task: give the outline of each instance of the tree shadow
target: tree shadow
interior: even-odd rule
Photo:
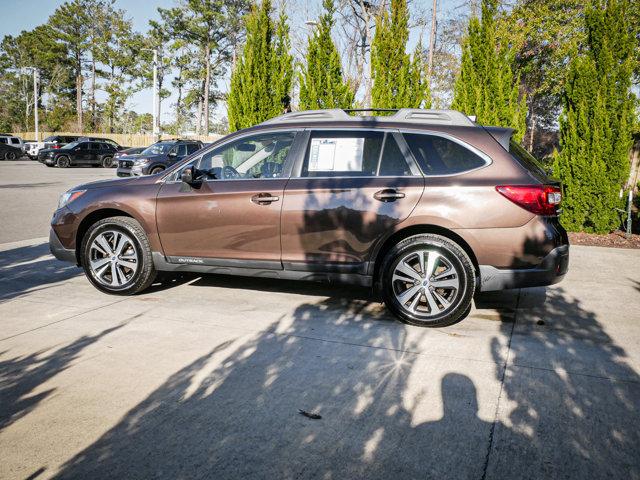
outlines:
[[[56,284],[70,279],[79,275],[83,271],[74,265],[60,261],[51,257],[48,243],[44,242],[39,244],[24,246],[0,252],[0,302],[9,300],[36,291],[45,289]]]
[[[637,452],[640,441],[640,377],[631,365],[626,352],[606,332],[595,313],[585,309],[580,300],[561,287],[523,289],[517,311],[517,320],[510,343],[508,366],[505,373],[500,412],[503,422],[497,422],[487,477],[568,478],[640,478],[640,457]],[[497,365],[505,362],[501,347],[504,341],[498,337],[492,341],[493,355]],[[508,336],[513,326],[501,323],[502,337]],[[502,370],[496,366],[496,376],[502,375]]]
[[[85,335],[70,343],[53,351],[42,350],[28,355],[0,360],[0,431],[29,413],[54,392],[54,388],[36,393],[38,387],[59,373],[71,366],[85,348],[98,341],[103,337],[123,327],[128,322],[124,322],[119,325],[106,329],[95,335]],[[2,352],[3,357],[7,352]]]

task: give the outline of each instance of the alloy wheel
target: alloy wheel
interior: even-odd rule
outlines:
[[[453,262],[436,250],[428,250],[414,251],[402,257],[395,267],[392,277],[392,288],[396,301],[410,315],[427,318],[442,314],[452,308],[455,304],[460,292],[460,280],[461,274]]]
[[[115,230],[107,230],[97,235],[91,244],[89,255],[89,266],[94,277],[98,282],[107,287],[114,288],[122,287],[131,281],[135,275],[139,267],[139,260],[137,251],[134,242],[131,237],[121,231]]]

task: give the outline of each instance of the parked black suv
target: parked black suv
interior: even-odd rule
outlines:
[[[121,177],[147,175],[160,173],[177,162],[201,149],[203,146],[202,142],[194,140],[181,140],[165,140],[157,142],[147,148],[135,156],[121,157],[118,162],[117,175]]]
[[[101,166],[105,168],[109,168],[113,166],[113,158],[117,150],[111,143],[92,141],[77,141],[68,144],[58,149],[43,149],[38,154],[38,160],[50,167],[56,166],[62,168],[78,165],[86,165]]]

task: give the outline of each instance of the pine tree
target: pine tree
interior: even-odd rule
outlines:
[[[331,32],[334,22],[333,17],[335,9],[333,0],[324,0],[323,4],[325,11],[321,17],[318,25],[308,42],[306,58],[306,62],[299,76],[300,86],[300,110],[339,108],[351,108],[354,98],[354,94],[348,83],[344,81],[339,53],[331,37]]]
[[[229,127],[231,131],[249,127],[280,114],[289,107],[292,72],[292,58],[289,52],[289,38],[285,15],[281,15],[277,25],[270,18],[272,8],[270,0],[263,0],[259,8],[255,3],[246,19],[247,38],[243,51],[232,74],[228,103]]]
[[[496,18],[498,9],[498,0],[482,0],[482,19],[473,16],[469,23],[467,35],[463,44],[460,71],[455,83],[452,107],[469,115],[474,115],[480,124],[510,127],[515,129],[514,138],[519,141],[524,136],[526,115],[525,98],[519,98],[519,82],[511,67],[512,59],[506,46],[498,46]]]
[[[584,20],[587,37],[584,53],[576,55],[569,68],[568,78],[563,97],[564,108],[560,120],[560,138],[561,150],[554,160],[554,173],[564,184],[564,198],[562,222],[569,230],[583,230],[589,232],[606,233],[619,226],[619,218],[615,208],[620,206],[619,193],[629,169],[629,150],[632,144],[631,130],[633,121],[634,98],[630,91],[634,62],[634,41],[626,14],[629,4],[627,0],[592,0],[586,11]]]
[[[409,16],[406,0],[392,0],[390,12],[384,9],[376,20],[376,27],[371,49],[371,74],[373,82],[372,93],[372,107],[377,108],[418,108],[422,106],[428,108],[432,105],[425,73],[425,64],[422,57],[422,49],[420,41],[412,57],[405,52],[409,34],[408,22]]]

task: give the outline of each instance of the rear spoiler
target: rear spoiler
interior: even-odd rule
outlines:
[[[515,130],[511,128],[498,127],[492,126],[487,126],[483,128],[506,150],[509,151],[509,146],[510,140]]]

